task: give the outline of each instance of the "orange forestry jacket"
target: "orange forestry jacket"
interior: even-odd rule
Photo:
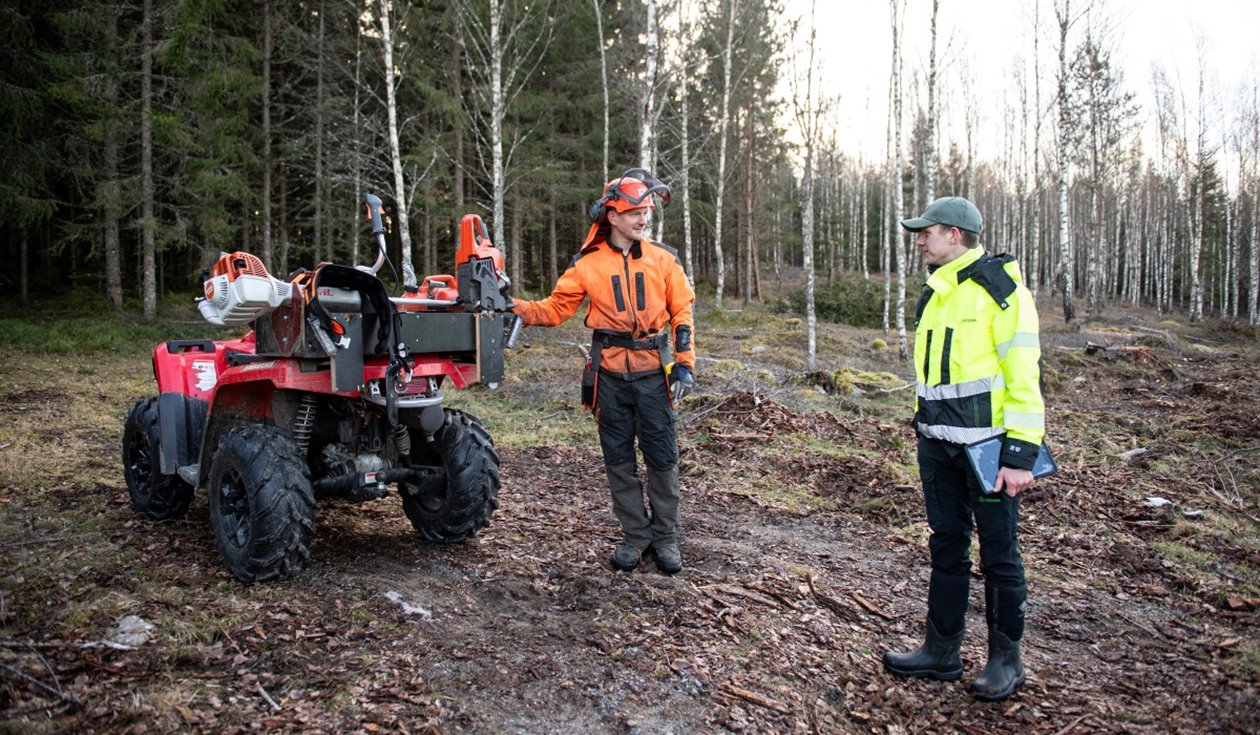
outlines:
[[[695,371],[693,307],[694,293],[683,269],[676,250],[666,245],[645,239],[635,243],[626,254],[603,238],[589,239],[560,277],[551,295],[539,301],[515,300],[514,310],[528,325],[555,326],[573,317],[586,296],[591,304],[584,324],[594,330],[605,330],[638,340],[650,338],[666,329],[672,329],[674,362]],[[600,366],[603,371],[634,376],[660,372],[662,368],[659,351],[652,349],[631,349],[609,345],[603,349]]]

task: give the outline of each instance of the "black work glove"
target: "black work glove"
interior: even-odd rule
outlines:
[[[680,400],[690,393],[694,385],[694,381],[691,370],[685,366],[681,365],[675,364],[671,370],[670,379],[670,389],[673,401],[676,405]]]

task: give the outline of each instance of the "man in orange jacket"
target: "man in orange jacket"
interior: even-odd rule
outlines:
[[[580,249],[558,281],[551,295],[539,301],[515,300],[514,310],[527,325],[555,326],[573,317],[586,297],[591,303],[584,323],[593,330],[590,362],[584,379],[583,402],[595,412],[614,512],[622,527],[622,541],[610,558],[614,567],[627,572],[637,568],[645,551],[655,553],[657,569],[671,575],[683,568],[678,546],[680,497],[675,404],[693,388],[694,353],[693,292],[675,249],[645,237],[655,194],[667,204],[670,190],[644,169],[632,169],[606,184],[602,195],[588,210],[593,224]],[[644,487],[639,479],[635,454],[636,437],[646,465],[648,510],[644,504]]]

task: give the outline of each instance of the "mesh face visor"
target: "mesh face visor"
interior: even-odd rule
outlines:
[[[654,194],[660,197],[662,205],[668,205],[671,198],[670,188],[651,174],[645,169],[637,168],[628,170],[611,186],[608,193],[611,199],[612,195],[628,203],[633,207],[639,207]],[[636,183],[642,182],[644,188],[637,197],[632,195],[625,188],[636,188],[630,186],[631,182],[626,182],[628,187],[622,188],[623,179],[630,179]]]

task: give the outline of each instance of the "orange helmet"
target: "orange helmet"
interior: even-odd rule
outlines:
[[[609,207],[619,212],[624,212],[645,207],[649,209],[655,208],[651,195],[659,195],[663,204],[667,205],[670,200],[670,188],[657,179],[645,169],[637,168],[628,170],[619,177],[611,180],[605,185],[602,196],[589,206],[588,215],[592,221],[598,223],[603,219]]]

